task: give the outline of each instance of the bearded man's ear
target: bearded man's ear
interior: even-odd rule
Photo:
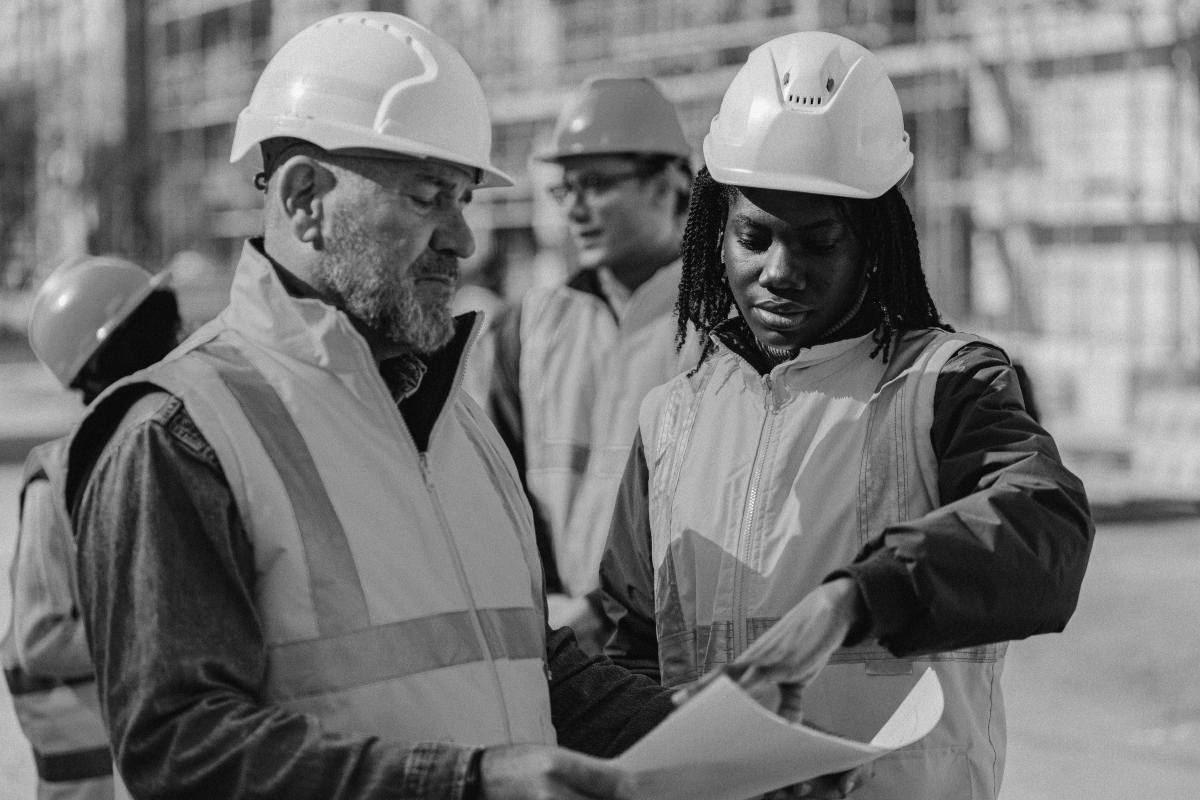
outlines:
[[[283,213],[295,238],[317,250],[323,249],[323,225],[325,208],[324,201],[326,196],[336,183],[336,176],[328,167],[307,155],[296,155],[287,160],[278,170],[279,199]]]

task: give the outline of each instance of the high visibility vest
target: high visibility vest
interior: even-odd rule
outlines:
[[[948,359],[974,337],[922,330],[902,337],[886,365],[867,356],[875,345],[870,336],[812,348],[764,377],[730,351],[722,350],[691,378],[682,377],[652,392],[641,409],[641,431],[650,473],[650,510],[657,632],[663,685],[686,685],[713,667],[732,661],[834,570],[848,564],[863,545],[889,525],[919,517],[939,506],[937,463],[930,438],[937,376]],[[928,666],[937,672],[946,696],[944,715],[932,732],[919,741],[877,761],[874,778],[854,794],[861,800],[973,800],[997,796],[1005,758],[1005,724],[1000,682],[1005,644],[995,644],[899,660],[875,643],[839,650],[803,694],[805,720],[869,742]]]
[[[30,674],[21,664],[15,626],[10,625],[9,633],[0,645],[0,659],[19,724],[31,745],[38,779],[37,800],[110,800],[114,797],[113,769],[107,734],[101,715],[94,676],[86,675],[67,678]],[[62,552],[66,568],[74,574],[73,556],[74,545],[60,487],[65,470],[65,438],[39,446],[31,451],[24,468],[21,496],[23,508],[25,489],[35,480],[49,480],[53,488],[51,494],[57,500],[48,530],[28,530],[23,523],[19,526],[17,549],[31,536],[58,537],[52,550]],[[13,586],[16,580],[17,559],[13,561]],[[63,601],[79,602],[76,593]]]
[[[541,577],[530,513],[509,455],[480,408],[461,391],[462,364],[424,452],[419,453],[364,340],[343,313],[318,300],[290,298],[262,253],[248,244],[234,279],[230,306],[165,360],[122,383],[152,383],[178,397],[218,458],[253,548],[256,570],[255,601],[269,653],[263,701],[320,718],[326,731],[373,734],[404,742],[436,740],[476,745],[554,741],[545,668],[545,629]]]
[[[606,544],[616,495],[637,429],[638,409],[647,391],[696,365],[699,350],[692,339],[682,351],[676,351],[676,304],[682,263],[676,262],[660,270],[634,292],[619,322],[602,298],[566,286],[532,291],[522,300],[519,374],[528,490],[549,528],[559,575],[568,594],[581,597],[597,587],[600,561]]]

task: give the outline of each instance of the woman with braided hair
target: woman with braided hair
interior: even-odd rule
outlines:
[[[615,629],[605,651],[614,661],[690,694],[718,674],[727,674],[772,710],[863,741],[871,738],[927,668],[936,671],[947,701],[941,720],[927,737],[867,767],[792,787],[798,797],[842,797],[860,785],[856,798],[924,800],[995,798],[1004,772],[1005,726],[1000,681],[1006,641],[1062,629],[1074,610],[1094,531],[1083,486],[1062,464],[1052,438],[1028,415],[1012,364],[998,347],[944,324],[928,292],[911,215],[898,188],[913,164],[897,95],[877,58],[854,42],[825,32],[784,35],[754,51],[729,88],[704,144],[706,165],[694,185],[683,249],[683,267],[677,311],[680,335],[694,326],[707,340],[695,368],[648,394],[620,492],[600,576],[605,605]]]
[[[912,215],[897,185],[876,199],[862,200],[838,197],[829,198],[839,222],[851,231],[872,259],[861,278],[858,294],[847,312],[833,325],[824,329],[812,344],[844,337],[851,322],[858,322],[853,328],[874,331],[876,345],[870,357],[881,355],[886,363],[892,342],[898,331],[931,328],[953,331],[942,322],[926,286]],[[734,304],[722,251],[729,206],[744,196],[735,186],[718,183],[704,167],[696,180],[683,247],[685,255],[677,312],[680,341],[687,338],[689,322],[707,336],[727,318]],[[705,346],[701,362],[711,354],[716,344],[710,339]]]

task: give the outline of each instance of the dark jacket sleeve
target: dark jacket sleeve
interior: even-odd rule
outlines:
[[[588,656],[580,649],[570,628],[564,627],[548,633],[547,658],[550,675],[550,692],[552,716],[560,745],[593,756],[609,758],[619,755],[652,729],[675,708],[671,700],[672,691],[661,687],[656,680],[632,674],[603,656]]]
[[[635,673],[647,676],[657,682],[661,680],[655,619],[653,562],[652,558],[648,490],[649,475],[640,430],[635,439],[618,492],[608,541],[601,565],[600,590],[605,612],[615,627],[604,651],[615,663]]]
[[[480,750],[446,743],[405,744],[364,735],[326,733],[318,720],[264,701],[268,653],[255,605],[255,568],[252,548],[215,455],[178,400],[158,391],[135,402],[107,444],[98,455],[87,451],[90,430],[81,429],[71,460],[95,466],[74,480],[80,494],[73,507],[83,617],[93,653],[103,711],[121,776],[138,798],[261,798],[335,800],[390,798],[465,798],[475,793]]]
[[[1026,413],[1016,373],[1000,350],[984,345],[971,345],[958,352],[943,368],[936,386],[932,443],[938,462],[941,506],[923,517],[890,527],[866,545],[853,564],[838,573],[853,576],[866,602],[878,640],[897,656],[947,650],[1062,630],[1075,608],[1095,529],[1081,481],[1064,467],[1052,437]]]

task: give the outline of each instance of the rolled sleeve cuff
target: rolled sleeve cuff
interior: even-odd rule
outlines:
[[[414,747],[406,760],[403,783],[398,797],[416,797],[425,800],[477,800],[480,796],[480,771],[483,749],[438,742],[422,742]]]

